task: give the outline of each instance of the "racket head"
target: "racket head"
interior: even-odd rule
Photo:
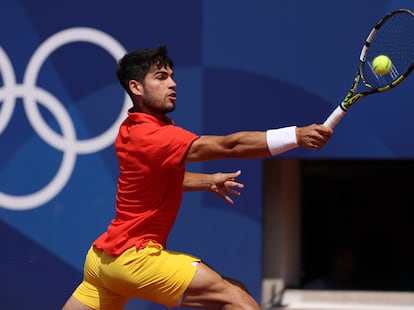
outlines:
[[[389,90],[398,85],[407,78],[414,68],[414,12],[407,9],[399,9],[388,14],[380,20],[375,27],[371,30],[361,51],[359,65],[351,87],[348,93],[338,107],[333,111],[324,124],[332,128],[340,121],[348,110],[354,103],[368,95]],[[391,59],[393,66],[389,73],[381,75],[377,74],[373,69],[372,62],[378,55],[386,55]],[[360,90],[361,85],[365,86],[365,90]]]
[[[367,88],[366,93],[371,93],[385,91],[390,89],[401,83],[413,71],[414,65],[414,12],[407,9],[399,9],[388,14],[380,20],[370,33],[365,43],[360,56],[359,74],[363,83]],[[392,60],[392,68],[390,72],[383,75],[376,74],[373,69],[372,62],[378,55],[386,55]]]

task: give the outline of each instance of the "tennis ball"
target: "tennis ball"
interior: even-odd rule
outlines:
[[[392,68],[392,62],[390,58],[388,56],[384,55],[380,55],[376,57],[375,57],[372,63],[372,65],[374,72],[380,75],[384,75],[388,73],[389,73]]]

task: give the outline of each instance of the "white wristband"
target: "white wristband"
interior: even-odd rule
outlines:
[[[266,135],[267,143],[269,150],[272,155],[276,155],[290,150],[298,147],[296,137],[296,126],[292,126],[288,127],[285,127],[277,129],[271,129],[266,131]]]

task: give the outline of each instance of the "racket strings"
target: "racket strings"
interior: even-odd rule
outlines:
[[[412,68],[414,61],[414,15],[407,11],[403,11],[393,15],[377,28],[377,31],[371,42],[367,42],[367,48],[363,70],[363,80],[366,85],[371,88],[382,88],[391,85],[398,80],[401,76],[405,76]],[[392,67],[389,73],[382,75],[376,74],[372,66],[373,59],[379,55],[386,55],[392,60]]]

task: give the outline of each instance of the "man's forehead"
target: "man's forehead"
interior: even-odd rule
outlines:
[[[169,73],[170,75],[173,71],[170,67],[166,65],[167,66],[162,66],[155,64],[153,65],[152,65],[149,71],[150,73],[154,74],[160,72]]]

